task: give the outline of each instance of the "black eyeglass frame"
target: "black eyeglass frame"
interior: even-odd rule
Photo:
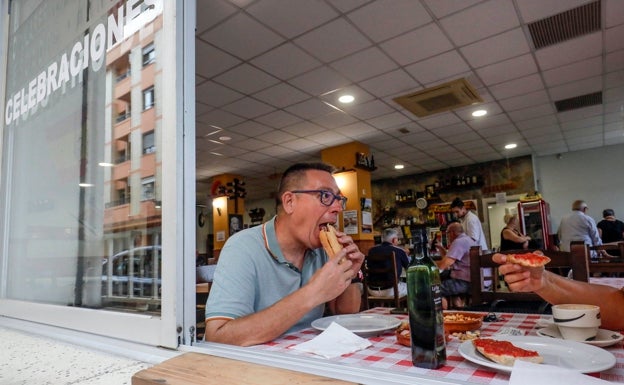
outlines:
[[[319,200],[321,204],[328,207],[332,205],[336,200],[340,200],[343,204],[341,206],[343,210],[346,208],[347,197],[342,195],[336,194],[329,190],[320,189],[318,190],[293,190],[289,192],[294,193],[319,193]],[[327,203],[326,201],[330,195],[331,197],[331,201]]]

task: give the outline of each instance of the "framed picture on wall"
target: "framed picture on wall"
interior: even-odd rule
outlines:
[[[243,229],[243,216],[239,214],[230,214],[228,215],[229,223],[229,234],[230,236]]]

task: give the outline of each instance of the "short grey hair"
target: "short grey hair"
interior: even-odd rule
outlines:
[[[399,238],[399,236],[398,231],[394,228],[388,228],[383,231],[383,235],[382,239],[383,241],[391,243],[393,238]]]

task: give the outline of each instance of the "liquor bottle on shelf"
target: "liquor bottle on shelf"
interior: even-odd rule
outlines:
[[[435,369],[445,364],[446,360],[446,351],[444,331],[444,320],[442,310],[442,300],[440,290],[440,277],[438,268],[428,255],[426,231],[423,231],[419,236],[419,241],[415,244],[413,260],[407,271],[408,299],[408,309],[411,339],[412,362],[414,366],[424,368]]]

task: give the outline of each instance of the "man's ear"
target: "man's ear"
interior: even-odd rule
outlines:
[[[292,213],[293,210],[296,203],[294,199],[295,194],[294,194],[290,192],[285,192],[282,196],[281,198],[282,202],[282,206],[285,212],[288,214]]]

